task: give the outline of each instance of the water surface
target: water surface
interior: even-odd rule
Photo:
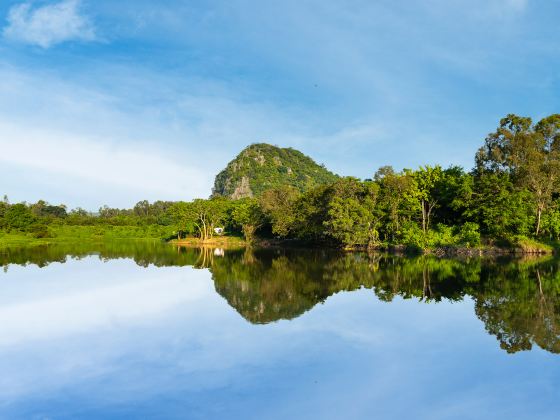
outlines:
[[[325,251],[184,249],[157,243],[124,242],[100,245],[59,246],[0,252],[0,349],[0,418],[240,418],[244,419],[343,418],[558,418],[560,374],[560,267],[558,259],[443,260],[430,257],[408,258],[361,253],[343,254]]]

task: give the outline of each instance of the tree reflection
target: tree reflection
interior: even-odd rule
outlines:
[[[216,290],[239,314],[251,323],[264,324],[283,319],[294,319],[336,293],[364,288],[370,289],[381,301],[390,302],[396,297],[427,303],[463,300],[467,295],[474,300],[476,314],[483,322],[488,333],[495,336],[503,349],[510,353],[531,349],[534,344],[552,353],[560,353],[560,278],[558,260],[550,258],[530,259],[496,258],[444,259],[428,256],[409,258],[391,255],[293,249],[245,249],[226,251],[209,248],[198,249],[175,247],[157,242],[138,241],[124,242],[120,241],[116,243],[59,245],[29,249],[13,249],[0,252],[0,263],[7,271],[9,264],[34,264],[43,267],[53,262],[63,263],[69,260],[93,256],[105,261],[120,258],[133,259],[139,266],[190,266],[211,271]]]
[[[475,310],[477,315],[484,323],[488,332],[498,338],[501,347],[509,353],[513,353],[522,350],[530,350],[533,344],[554,353],[560,352],[559,330],[560,320],[559,278],[556,264],[551,262],[543,264],[514,264],[498,273],[496,269],[490,270],[475,295]]]

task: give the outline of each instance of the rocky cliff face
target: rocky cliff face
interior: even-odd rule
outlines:
[[[258,196],[267,190],[285,185],[294,186],[302,192],[319,185],[335,181],[338,177],[299,151],[289,148],[281,148],[263,143],[251,145],[245,149],[216,176],[212,196],[225,196],[235,199]]]

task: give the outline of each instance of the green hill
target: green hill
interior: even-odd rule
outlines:
[[[258,196],[266,190],[286,185],[294,186],[302,192],[317,186],[335,181],[339,177],[316,163],[309,157],[298,151],[291,148],[281,148],[263,143],[249,145],[216,176],[212,196],[225,196],[236,199],[246,197]]]

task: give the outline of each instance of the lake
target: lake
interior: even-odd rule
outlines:
[[[429,419],[558,419],[560,406],[560,261],[553,258],[438,259],[426,256],[410,258],[378,254],[301,250],[256,250],[186,249],[160,243],[123,242],[103,244],[58,245],[38,248],[0,251],[0,365],[0,418],[17,419],[115,418],[244,419],[365,419],[382,418]]]

